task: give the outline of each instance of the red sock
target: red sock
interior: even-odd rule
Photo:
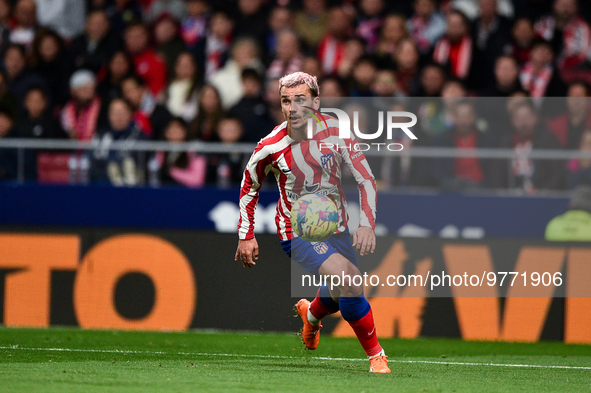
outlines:
[[[371,308],[365,316],[358,320],[349,322],[350,325],[353,329],[360,343],[368,356],[374,356],[383,350],[378,341],[373,316]]]
[[[320,296],[320,288],[315,298],[311,303],[309,310],[314,317],[319,320],[323,319],[326,315],[333,314],[339,310],[328,307],[321,301]]]

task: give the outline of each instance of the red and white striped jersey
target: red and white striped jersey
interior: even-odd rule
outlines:
[[[303,141],[296,141],[287,134],[287,121],[278,126],[267,136],[259,141],[246,167],[241,185],[240,202],[239,239],[244,240],[252,239],[254,235],[254,214],[261,184],[269,172],[273,172],[277,181],[280,194],[275,219],[280,240],[288,240],[297,235],[292,233],[290,219],[291,206],[300,196],[313,193],[327,195],[335,202],[339,211],[339,224],[337,232],[342,232],[347,229],[348,219],[346,208],[347,204],[344,192],[341,187],[342,164],[346,163],[357,182],[360,196],[361,215],[359,225],[375,228],[375,220],[377,196],[375,180],[363,152],[354,150],[356,143],[354,139],[339,139],[338,120],[325,115],[326,124],[316,125],[316,132],[313,138]]]

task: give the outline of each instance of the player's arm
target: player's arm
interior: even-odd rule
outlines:
[[[359,227],[353,235],[353,245],[361,255],[363,255],[374,252],[376,243],[375,231],[375,225],[377,198],[377,189],[375,180],[366,158],[362,151],[349,151],[346,149],[341,149],[343,159],[349,167],[357,183],[359,192],[360,202],[360,216]],[[347,142],[349,146],[354,145],[355,141],[353,139]]]
[[[235,258],[236,262],[239,258],[245,267],[251,267],[257,264],[253,262],[259,258],[259,247],[254,235],[254,217],[256,206],[259,196],[260,185],[266,176],[270,164],[268,155],[266,155],[262,145],[258,145],[253,153],[245,169],[241,186],[239,205],[240,215],[238,228],[239,240]]]

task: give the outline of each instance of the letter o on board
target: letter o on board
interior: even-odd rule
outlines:
[[[197,289],[192,268],[188,260],[182,252],[172,244],[159,237],[141,234],[113,236],[98,243],[86,254],[76,275],[73,292],[74,309],[79,325],[84,328],[142,330],[185,330],[190,326],[195,309]],[[123,317],[117,312],[114,301],[115,289],[120,278],[129,273],[143,273],[153,281],[155,292],[154,304],[150,312],[144,318],[131,320]]]

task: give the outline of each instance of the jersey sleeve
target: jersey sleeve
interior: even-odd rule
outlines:
[[[375,231],[375,226],[377,202],[377,189],[375,180],[370,167],[366,158],[362,151],[350,151],[347,149],[340,149],[343,159],[350,169],[357,183],[359,192],[360,212],[360,217],[359,226],[371,227]],[[347,146],[355,146],[355,141],[353,138],[344,142]]]
[[[241,187],[239,203],[240,216],[238,227],[239,240],[248,240],[254,238],[254,217],[257,201],[258,203],[260,185],[264,180],[271,166],[271,156],[267,154],[263,144],[259,143],[248,162],[244,172]]]

